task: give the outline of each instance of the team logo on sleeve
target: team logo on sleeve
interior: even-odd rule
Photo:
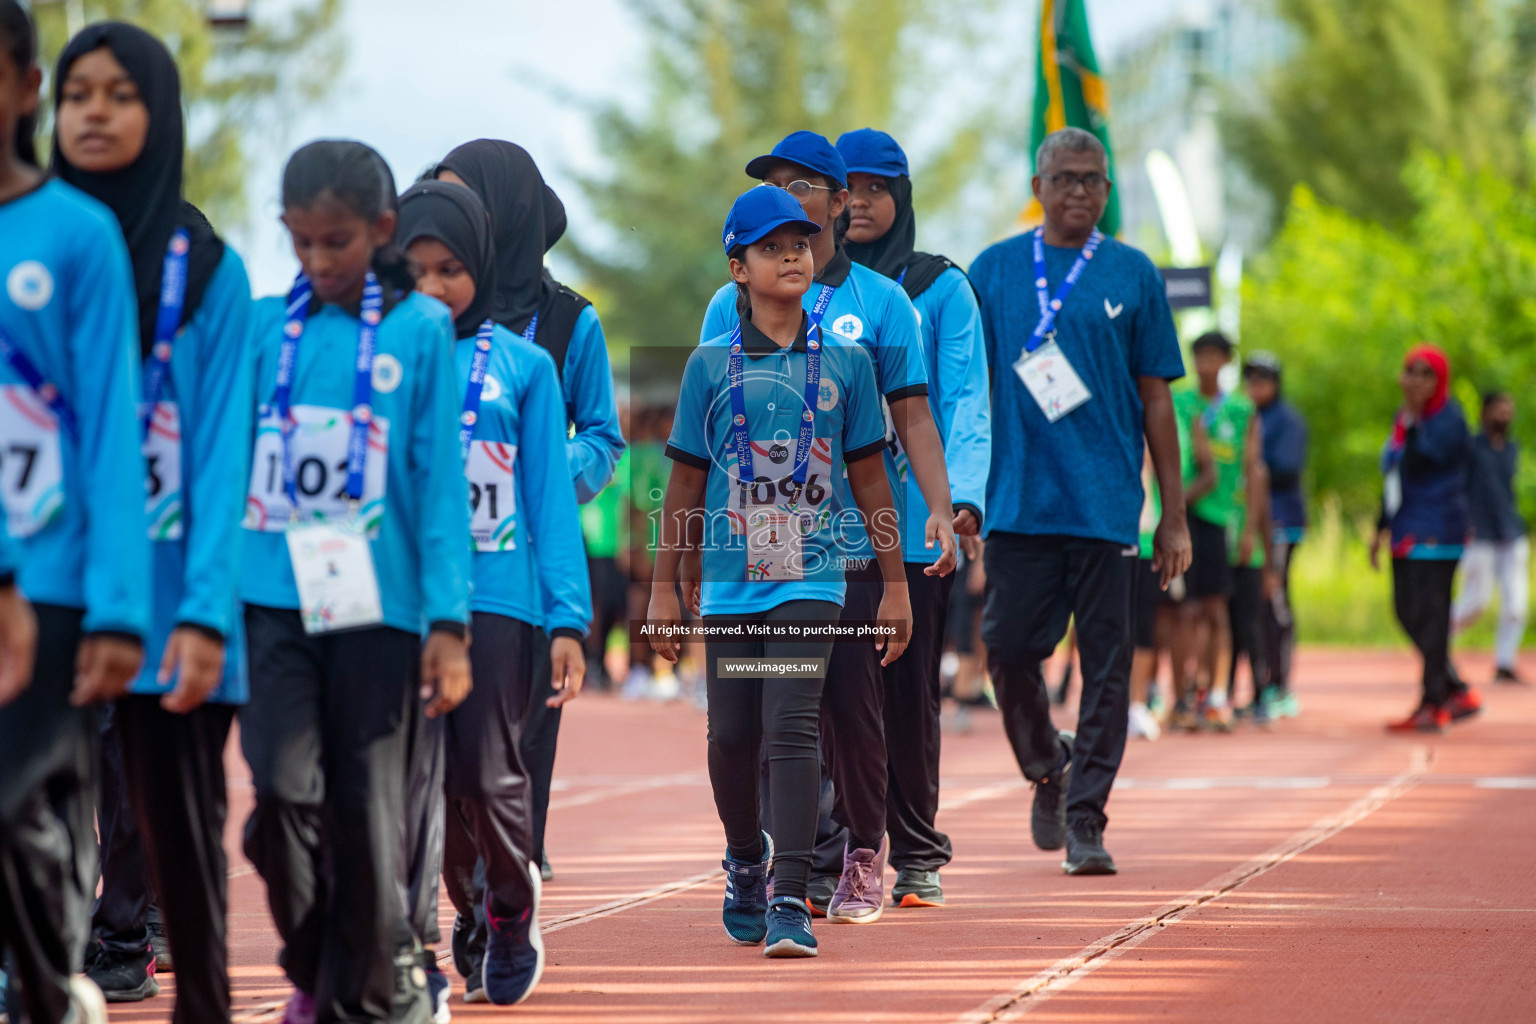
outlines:
[[[825,377],[821,380],[818,393],[817,408],[823,412],[829,412],[836,407],[839,396],[839,391],[835,381]]]
[[[394,392],[403,381],[403,368],[398,358],[388,353],[375,355],[371,376],[372,386],[375,391],[385,394]]]
[[[28,260],[17,264],[7,276],[7,292],[14,304],[23,310],[34,312],[41,310],[48,304],[54,294],[54,281],[48,269],[39,261]]]
[[[852,341],[857,341],[863,336],[864,326],[860,318],[852,314],[846,314],[834,321],[832,328],[835,333]]]
[[[493,402],[500,398],[503,393],[503,388],[498,379],[488,373],[484,377],[481,396],[482,401]]]

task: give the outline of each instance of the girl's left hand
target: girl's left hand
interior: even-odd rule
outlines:
[[[76,673],[71,702],[76,708],[102,701],[116,699],[124,694],[142,666],[144,649],[138,642],[109,634],[99,634],[86,637],[80,644],[76,660]]]
[[[886,584],[876,619],[882,623],[890,623],[897,627],[897,637],[887,640],[876,641],[877,650],[883,650],[882,667],[891,664],[904,653],[909,641],[912,625],[912,616],[907,586],[903,584]]]
[[[560,636],[551,640],[550,653],[552,668],[552,687],[554,694],[545,701],[548,708],[558,708],[579,696],[584,683],[585,661],[581,643],[572,637]]]
[[[470,663],[467,655],[468,641],[450,633],[436,630],[430,632],[423,649],[421,698],[428,701],[425,711],[429,718],[439,717],[452,711],[466,699],[472,688]]]

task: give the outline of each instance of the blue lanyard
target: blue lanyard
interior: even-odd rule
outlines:
[[[1228,392],[1218,391],[1217,395],[1211,400],[1201,416],[1203,425],[1208,429],[1212,427],[1219,411],[1229,396]]]
[[[825,284],[810,314],[807,336],[806,375],[804,402],[792,473],[795,489],[789,504],[797,505],[807,474],[811,446],[814,438],[814,416],[819,398],[821,369],[821,323],[836,287]],[[744,374],[740,323],[738,322],[730,339],[728,372],[734,441],[738,464],[738,484],[744,493],[755,476],[753,469],[754,464],[745,408],[744,391]]]
[[[481,326],[477,334],[466,391],[459,435],[462,455],[467,457],[477,424],[483,386],[491,354],[495,323],[488,318]],[[536,312],[522,334],[525,341],[534,344],[539,316]]]
[[[75,415],[55,384],[46,380],[28,356],[16,346],[4,329],[0,327],[0,355],[22,380],[29,387],[48,405],[61,426],[73,435],[77,432]]]
[[[895,279],[895,283],[899,285],[903,285],[908,269],[907,267],[903,267],[899,274]]]
[[[151,355],[145,370],[144,391],[145,408],[142,415],[142,432],[147,437],[152,422],[155,408],[162,394],[171,359],[174,337],[181,324],[185,302],[188,275],[189,233],[185,228],[178,228],[172,236],[164,258],[158,311]]]
[[[1043,228],[1036,228],[1033,237],[1033,246],[1035,281],[1040,309],[1040,319],[1029,340],[1026,344],[1026,352],[1033,352],[1053,337],[1056,320],[1068,297],[1105,236],[1095,228],[1053,299],[1049,296],[1043,237]]]
[[[360,313],[360,326],[356,357],[348,452],[346,493],[353,503],[360,501],[363,493],[369,429],[372,418],[372,371],[378,327],[382,319],[383,291],[373,272],[369,271],[366,278]],[[284,489],[297,515],[297,479],[292,457],[291,436],[294,424],[291,418],[291,397],[296,369],[298,348],[312,303],[313,291],[308,278],[301,272],[290,291],[282,344],[279,353],[274,401],[279,418],[282,441],[282,464]]]

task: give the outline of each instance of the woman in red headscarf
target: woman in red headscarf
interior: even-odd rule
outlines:
[[[1450,368],[1444,352],[1430,344],[1419,344],[1406,353],[1399,382],[1405,398],[1381,457],[1384,484],[1381,514],[1371,548],[1372,566],[1378,567],[1381,546],[1391,546],[1394,600],[1397,618],[1423,658],[1422,697],[1419,706],[1406,718],[1388,725],[1396,732],[1447,731],[1451,722],[1479,712],[1481,698],[1459,678],[1449,656],[1450,616],[1453,581],[1469,525],[1466,485],[1469,433],[1461,406],[1449,396]]]

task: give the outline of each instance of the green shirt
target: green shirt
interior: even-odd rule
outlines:
[[[627,448],[616,465],[614,477],[592,500],[580,507],[581,522],[588,555],[593,558],[615,558],[622,547],[629,504],[627,500],[630,492],[629,453]]]
[[[1245,452],[1250,424],[1255,412],[1252,402],[1242,393],[1227,394],[1205,424],[1210,453],[1217,473],[1214,489],[1191,506],[1191,511],[1206,521],[1231,529],[1238,521],[1238,504],[1243,500]],[[1190,484],[1197,474],[1193,450],[1193,425],[1195,420],[1206,416],[1211,403],[1194,387],[1174,392],[1174,408],[1180,431],[1185,483]]]

